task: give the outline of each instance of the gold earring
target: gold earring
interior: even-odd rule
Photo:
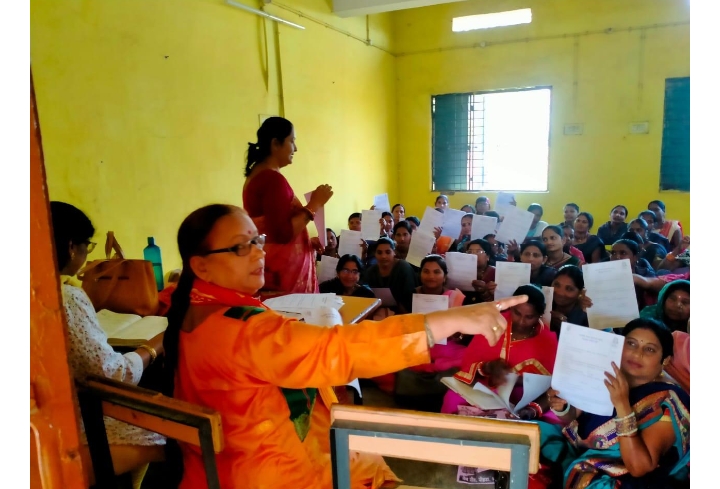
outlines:
[[[71,256],[71,260],[74,260],[75,258],[75,253],[71,253],[70,258]]]

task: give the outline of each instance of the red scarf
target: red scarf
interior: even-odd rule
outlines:
[[[231,307],[247,306],[268,309],[259,299],[246,294],[195,278],[192,290],[190,294],[190,305],[221,305]]]

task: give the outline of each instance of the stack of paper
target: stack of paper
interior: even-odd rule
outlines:
[[[330,326],[342,324],[342,319],[339,313],[339,309],[344,305],[342,298],[333,293],[326,293],[324,294],[292,294],[268,299],[264,301],[264,304],[271,309],[281,314],[291,317],[301,318],[310,324],[325,326]]]
[[[507,377],[507,382],[494,391],[479,381],[472,387],[459,381],[453,377],[445,377],[440,380],[452,390],[462,396],[469,404],[485,410],[500,409],[506,409],[514,414],[534,401],[548,390],[551,384],[551,376],[528,373],[522,374],[523,396],[515,406],[510,401],[510,396],[518,378],[518,374],[510,373]]]

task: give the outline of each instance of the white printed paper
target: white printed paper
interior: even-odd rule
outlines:
[[[481,239],[490,234],[495,234],[497,226],[497,218],[492,216],[475,215],[473,219],[471,235],[471,240]]]
[[[498,300],[502,298],[511,297],[519,286],[530,284],[531,266],[529,263],[508,262],[496,262],[495,281],[497,285],[494,295],[494,299]]]
[[[554,292],[554,287],[543,286],[542,291],[545,298],[546,307],[544,313],[542,317],[543,322],[549,327],[552,317],[551,313],[552,309]]]
[[[454,239],[458,239],[462,229],[462,224],[461,220],[466,213],[462,211],[448,208],[444,210],[442,227],[443,229],[441,235],[444,236],[448,236]]]
[[[534,214],[528,211],[511,206],[508,206],[502,224],[499,228],[496,235],[496,240],[502,243],[508,243],[513,240],[519,244],[524,241],[531,226],[534,218]]]
[[[434,236],[434,229],[443,227],[444,214],[436,210],[432,207],[427,206],[422,218],[420,226],[417,230],[422,230]]]
[[[385,194],[376,195],[374,198],[374,204],[375,210],[391,212],[391,209],[388,194],[384,193]]]
[[[639,313],[632,273],[632,268],[629,259],[612,261],[583,265],[583,272],[587,297],[592,298],[593,306],[587,310],[588,321],[591,329],[622,328],[630,321],[639,317]]]
[[[344,303],[341,297],[333,293],[311,294],[302,294],[298,293],[265,299],[264,303],[268,308],[292,312],[296,310],[311,309],[323,306],[333,307],[339,309]]]
[[[369,240],[377,240],[380,236],[380,226],[379,222],[382,217],[382,211],[376,210],[362,210],[362,220],[363,224],[361,233],[362,239]]]
[[[359,231],[345,230],[341,230],[338,251],[340,258],[346,254],[356,255],[357,257],[362,259],[362,233]]]
[[[413,313],[427,314],[432,312],[448,310],[449,306],[449,297],[446,295],[418,294],[413,294],[412,309]],[[447,345],[447,338],[435,338],[435,344]]]
[[[407,262],[419,268],[422,260],[422,259],[432,252],[433,247],[435,243],[435,239],[434,235],[425,233],[419,229],[413,233],[406,258]]]
[[[318,268],[318,282],[322,283],[326,281],[331,280],[337,277],[336,269],[339,261],[339,258],[323,255],[321,258],[320,264]]]
[[[625,337],[611,333],[563,322],[561,326],[561,330],[551,384],[553,389],[559,392],[558,396],[580,410],[599,415],[605,416],[612,415],[613,407],[608,390],[604,383],[606,377],[604,372],[614,373],[611,363],[620,365]]]
[[[448,270],[448,288],[456,288],[465,291],[473,291],[472,281],[477,280],[477,255],[454,252],[449,252],[444,255]]]
[[[325,219],[324,206],[315,212],[314,223],[315,227],[317,231],[319,240],[323,247],[327,247],[327,234],[325,224]],[[309,192],[304,195],[307,203],[309,203],[313,192]]]

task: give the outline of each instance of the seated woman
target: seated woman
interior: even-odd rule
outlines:
[[[393,229],[393,235],[396,245],[395,253],[397,258],[401,260],[405,260],[407,256],[412,237],[413,229],[410,223],[407,220],[396,223]]]
[[[576,219],[574,225],[574,230],[575,236],[572,244],[583,253],[585,260],[588,264],[600,262],[607,254],[604,249],[604,243],[596,236],[589,233],[592,228],[594,223],[592,215],[587,212],[581,212]]]
[[[338,258],[338,239],[336,233],[330,228],[326,228],[326,233],[327,245],[324,249],[322,255],[318,254],[317,261],[320,261],[320,256],[328,256]]]
[[[610,254],[610,261],[629,259],[632,266],[632,273],[645,277],[655,277],[656,273],[650,264],[645,260],[639,257],[640,249],[640,245],[634,239],[620,239],[613,244]],[[635,235],[636,239],[640,238]]]
[[[517,374],[530,373],[545,375],[552,375],[558,343],[557,337],[540,319],[545,309],[545,300],[542,291],[534,285],[524,285],[517,289],[513,295],[528,295],[528,302],[503,313],[509,324],[505,335],[495,346],[491,346],[480,336],[474,337],[464,354],[460,371],[453,376],[458,380],[469,385],[481,382],[493,388],[506,384],[508,373],[512,372]],[[445,394],[441,413],[458,414],[458,406],[468,404],[463,397],[453,391],[449,391]],[[543,395],[535,401],[539,409],[528,408],[520,411],[524,419],[532,419],[549,411],[547,396]],[[518,386],[513,389],[510,400],[515,405],[522,397],[522,382],[520,376]]]
[[[650,210],[644,210],[639,213],[638,216],[639,219],[643,219],[648,225],[648,238],[651,241],[660,245],[668,251],[672,249],[670,242],[665,236],[663,236],[655,231],[655,224],[656,220],[655,213]]]
[[[663,271],[663,274],[668,273],[667,271],[674,273],[681,273],[685,271],[689,271],[690,253],[690,236],[683,236],[681,243],[677,247],[667,254],[663,260],[661,260],[657,267],[658,272]]]
[[[592,305],[592,301],[585,295],[584,288],[584,279],[582,270],[578,267],[574,265],[564,265],[557,273],[553,281],[553,299],[550,329],[559,336],[562,322],[566,322],[577,325],[584,326],[589,326],[586,309]]]
[[[389,212],[386,211],[382,213],[381,221],[379,221],[380,227],[380,237],[384,236],[393,239],[392,233],[394,226],[394,220],[393,215]]]
[[[413,232],[417,230],[419,228],[420,224],[420,220],[418,217],[414,216],[410,216],[405,218],[405,220],[409,223],[411,227]]]
[[[569,203],[565,205],[563,210],[564,214],[564,221],[558,224],[559,226],[563,226],[567,225],[571,227],[574,227],[574,222],[578,215],[580,211],[580,209],[578,205],[574,203]]]
[[[430,350],[430,362],[405,369],[397,373],[394,389],[394,399],[398,407],[408,409],[431,412],[439,412],[443,397],[447,389],[440,381],[442,377],[451,375],[459,369],[464,350],[472,338],[465,335],[456,335],[446,339],[446,344],[437,343]],[[458,290],[450,290],[446,288],[447,278],[447,267],[444,259],[438,255],[428,255],[421,261],[420,286],[416,288],[415,294],[440,295],[447,295],[450,307],[460,305],[464,297]]]
[[[336,267],[337,277],[320,284],[319,289],[320,293],[335,293],[336,295],[372,298],[376,298],[374,292],[368,287],[359,283],[359,279],[363,270],[362,261],[355,255],[346,254],[339,259]]]
[[[472,304],[482,302],[492,301],[494,296],[494,291],[496,287],[495,278],[495,267],[489,263],[495,258],[492,247],[488,241],[482,239],[478,239],[469,242],[466,247],[466,253],[476,255],[477,259],[477,278],[472,283],[474,291],[462,291],[465,295],[464,305]]]
[[[672,248],[679,246],[683,237],[683,231],[681,223],[676,220],[670,220],[666,218],[666,207],[663,201],[657,200],[653,200],[648,205],[648,209],[655,214],[655,222],[654,227],[657,232],[669,240],[671,249]]]
[[[674,344],[673,355],[669,363],[665,368],[665,372],[668,376],[685,390],[690,395],[690,334],[682,331],[675,331],[673,334]]]
[[[491,210],[491,202],[489,198],[485,196],[481,196],[476,199],[475,206],[475,213],[478,215],[482,215],[486,212]]]
[[[405,220],[405,209],[403,205],[398,203],[393,206],[391,210],[392,215],[395,222],[396,223],[398,223],[404,220]]]
[[[690,282],[686,280],[676,280],[666,284],[662,289],[658,295],[658,303],[641,309],[640,317],[645,318],[655,319],[663,322],[672,332],[676,331],[689,332],[690,306]]]
[[[492,253],[491,257],[489,261],[489,265],[495,266],[496,262],[501,261],[507,261],[508,259],[507,250],[505,244],[498,242],[495,238],[495,234],[488,234],[482,238],[490,244],[492,249]]]
[[[651,241],[648,235],[648,224],[644,219],[639,218],[629,222],[629,232],[636,233],[641,239],[641,249],[639,257],[648,261],[656,270],[659,263],[667,256],[667,250],[660,244]],[[623,238],[628,237],[624,235]]]
[[[506,321],[498,311],[523,303],[526,296],[422,315],[409,315],[330,328],[314,326],[280,316],[254,298],[264,282],[264,262],[263,241],[257,237],[257,228],[243,210],[234,206],[215,204],[194,211],[183,221],[178,233],[178,244],[183,266],[180,281],[172,299],[165,336],[164,394],[218,411],[222,416],[225,450],[215,455],[221,488],[331,488],[330,409],[335,402],[331,387],[359,377],[368,378],[427,362],[435,338],[446,338],[456,333],[486,335],[492,345],[505,332]],[[182,460],[168,459],[168,467],[176,470],[181,489],[207,487],[202,455],[198,447],[180,443],[180,452],[168,450],[168,456],[181,454]],[[351,457],[352,488],[378,488],[385,482],[397,480],[380,457],[354,452]]]
[[[563,247],[563,251],[568,254],[578,259],[580,265],[586,264],[583,253],[579,249],[572,245],[574,238],[574,226],[571,224],[563,224],[559,227],[561,227],[563,231],[563,235],[565,239],[565,244]]]
[[[561,228],[553,225],[554,226],[547,226],[543,231],[541,235],[542,241],[546,248],[548,256],[546,265],[558,270],[565,265],[579,265],[580,261],[575,257],[564,251],[567,240]]]
[[[546,265],[548,255],[547,250],[544,244],[537,240],[532,240],[523,243],[520,248],[520,262],[531,264],[531,273],[530,282],[534,285],[541,287],[546,286],[551,286],[557,270],[551,267]]]
[[[82,211],[67,203],[54,201],[50,204],[56,261],[62,281],[61,290],[68,330],[68,363],[74,380],[81,381],[91,374],[99,375],[134,385],[138,384],[144,371],[163,351],[163,334],[158,335],[134,351],[123,354],[114,351],[108,343],[108,337],[99,322],[95,309],[87,295],[80,287],[71,285],[72,279],[82,267],[96,244],[90,240],[94,234],[95,230],[90,220]],[[108,417],[104,419],[113,465],[116,473],[121,474],[130,471],[134,487],[139,488],[149,463],[163,459],[165,440],[162,436]],[[81,440],[83,444],[80,453],[84,467],[92,467],[84,431],[81,424]],[[93,483],[94,473],[88,469],[87,474]]]
[[[471,235],[473,218],[474,214],[472,213],[466,213],[461,219],[461,231],[459,236],[450,247],[449,251],[453,252],[457,252],[464,253],[466,245],[471,239]]]
[[[535,238],[540,238],[544,229],[548,226],[547,222],[541,220],[544,212],[541,204],[534,203],[529,206],[527,210],[532,213],[533,213],[534,217],[529,230],[526,236],[526,239]]]
[[[410,264],[403,260],[399,260],[395,255],[395,242],[387,237],[381,237],[377,242],[375,253],[377,264],[370,267],[365,271],[363,282],[371,288],[389,288],[397,306],[390,306],[391,312],[403,314],[410,313],[412,306],[412,298],[416,285],[415,274]]]
[[[449,208],[449,199],[446,195],[442,194],[440,194],[436,199],[434,205],[435,208],[440,210],[442,212]]]
[[[690,405],[689,396],[678,385],[658,380],[673,351],[673,338],[671,332],[658,321],[640,318],[629,322],[622,331],[625,339],[620,368],[613,363],[611,372],[606,372],[606,386],[614,408],[612,415],[605,416],[582,412],[562,399],[563,393],[551,389],[547,392],[552,410],[566,426],[538,422],[541,428],[541,460],[547,461],[561,469],[565,489],[651,488],[660,489],[679,487],[677,481],[688,481]]]
[[[476,214],[475,213],[475,209],[472,205],[468,204],[466,204],[462,206],[460,210],[466,213]]]
[[[597,237],[606,244],[613,243],[620,239],[624,233],[628,231],[628,224],[625,222],[628,214],[627,208],[623,205],[616,205],[611,211],[610,216],[610,220],[598,228]]]

